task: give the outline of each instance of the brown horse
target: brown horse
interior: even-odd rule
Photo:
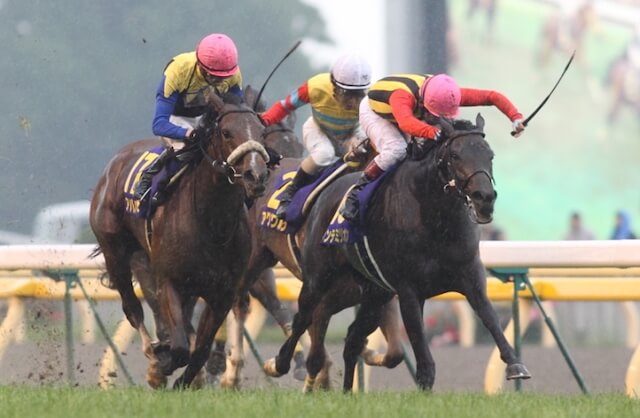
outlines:
[[[345,361],[344,390],[352,390],[356,361],[365,346],[366,338],[379,325],[382,315],[381,307],[397,293],[403,321],[416,358],[416,379],[420,388],[430,390],[435,380],[435,365],[425,339],[423,324],[423,306],[426,299],[452,290],[463,294],[492,335],[507,366],[507,379],[518,379],[531,377],[506,340],[486,292],[486,273],[479,256],[479,233],[477,224],[491,222],[497,192],[493,188],[492,162],[493,152],[484,138],[482,118],[478,115],[475,126],[467,121],[458,121],[452,126],[441,120],[442,140],[428,143],[432,148],[421,157],[403,162],[383,180],[373,196],[361,221],[366,239],[361,243],[327,247],[320,243],[348,188],[357,180],[357,175],[347,175],[328,186],[319,196],[309,215],[309,220],[301,233],[304,237],[302,256],[303,285],[299,298],[299,310],[294,319],[291,337],[284,343],[275,359],[270,359],[264,367],[274,375],[287,373],[296,341],[308,327],[323,327],[327,318],[318,315],[332,298],[341,298],[334,290],[348,281],[362,303],[346,337],[343,356]],[[312,379],[321,371],[322,355],[310,352],[307,361],[308,379]]]
[[[112,286],[120,293],[124,313],[130,323],[140,334],[145,354],[164,376],[150,373],[147,378],[153,387],[161,386],[176,368],[187,367],[174,386],[188,386],[207,360],[215,333],[230,310],[245,271],[250,251],[250,238],[245,205],[245,198],[254,198],[264,193],[268,173],[267,164],[269,156],[260,142],[264,129],[255,112],[233,96],[221,98],[212,93],[209,98],[209,108],[197,133],[200,155],[186,170],[176,183],[173,192],[151,219],[152,239],[148,242],[145,220],[125,213],[125,184],[129,173],[144,152],[161,143],[157,140],[142,140],[123,147],[109,163],[99,181],[91,203],[90,222],[105,260],[107,272]],[[132,281],[132,269],[151,282],[142,287],[159,320],[161,331],[169,339],[154,345],[145,326],[142,307],[134,292]],[[192,302],[200,296],[206,303],[194,344],[190,339]]]
[[[242,381],[242,370],[244,363],[243,338],[243,328],[248,312],[248,299],[244,299],[233,309],[239,320],[232,323],[231,341],[227,341],[227,337],[224,326],[216,337],[214,348],[207,363],[208,381],[212,383],[219,381],[222,387],[229,388],[239,388]],[[255,282],[250,286],[250,295],[260,302],[273,317],[287,337],[290,332],[293,314],[277,296],[274,271],[270,268],[264,270]],[[296,115],[293,111],[279,123],[267,127],[263,133],[263,145],[282,157],[302,158],[304,149],[295,132]],[[244,89],[244,98],[247,105],[259,112],[266,110],[266,103],[263,98],[256,104],[257,95],[258,91],[247,85]],[[294,356],[296,367],[295,377],[299,380],[303,380],[306,375],[303,351],[299,350]],[[225,345],[230,342],[228,357]]]
[[[558,51],[569,56],[574,51],[576,51],[576,60],[581,63],[583,58],[583,46],[587,33],[595,26],[596,18],[595,10],[592,0],[581,0],[577,7],[569,4],[563,4],[563,9],[555,14],[546,19],[543,25],[541,45],[539,53],[539,61],[542,66],[547,65],[554,51]]]

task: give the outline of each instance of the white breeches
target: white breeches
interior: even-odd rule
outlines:
[[[370,108],[367,96],[361,102],[359,110],[359,119],[360,125],[378,153],[374,160],[381,169],[386,171],[397,162],[405,158],[408,140],[408,137],[404,134],[394,125],[377,114]]]
[[[199,124],[202,117],[201,116],[190,118],[192,117],[187,117],[171,115],[169,121],[175,125],[188,129],[189,128],[195,129]],[[174,150],[178,150],[184,147],[184,141],[165,137],[161,137],[161,140],[167,144],[167,145],[172,146]]]

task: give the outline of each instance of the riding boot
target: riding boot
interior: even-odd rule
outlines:
[[[311,183],[316,177],[317,175],[309,174],[301,168],[299,168],[295,176],[282,193],[279,198],[279,205],[276,211],[276,216],[281,219],[285,218],[286,211],[294,195],[299,189]]]
[[[165,148],[155,161],[152,162],[143,172],[140,179],[137,184],[134,191],[134,197],[138,200],[143,200],[151,187],[153,177],[160,172],[166,163],[174,153],[172,148]]]
[[[358,197],[359,193],[365,186],[381,176],[384,172],[377,164],[374,159],[365,169],[355,185],[350,191],[343,206],[340,211],[340,215],[349,221],[353,221],[357,219],[359,212],[359,199]]]

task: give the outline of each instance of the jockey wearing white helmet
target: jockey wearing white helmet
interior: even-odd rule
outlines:
[[[273,104],[261,117],[266,126],[277,123],[294,110],[306,104],[311,104],[312,116],[303,124],[303,143],[309,155],[303,160],[299,169],[287,188],[280,196],[280,205],[276,212],[277,216],[284,218],[287,206],[298,189],[312,182],[322,170],[336,161],[340,156],[333,143],[339,144],[352,139],[362,140],[364,137],[358,125],[359,117],[358,113],[360,101],[364,98],[371,81],[371,67],[364,58],[356,54],[347,54],[338,58],[328,73],[321,73],[309,79],[286,97]]]

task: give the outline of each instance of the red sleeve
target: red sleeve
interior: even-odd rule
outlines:
[[[270,109],[261,114],[262,119],[267,127],[268,126],[279,122],[283,119],[292,111],[308,103],[309,103],[308,83],[305,82],[284,99],[274,103]]]
[[[416,101],[415,97],[409,92],[402,90],[396,90],[390,95],[389,102],[392,113],[401,131],[410,135],[427,139],[434,139],[439,130],[436,128],[418,119],[413,115],[413,111]]]
[[[501,93],[491,90],[485,90],[466,88],[461,88],[461,106],[488,106],[492,105],[496,107],[512,121],[523,118],[523,116],[511,101]]]

